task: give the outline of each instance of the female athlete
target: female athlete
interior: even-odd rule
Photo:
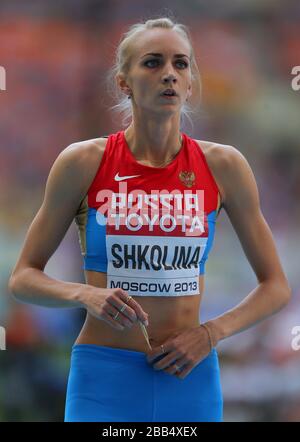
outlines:
[[[46,185],[44,200],[28,231],[22,251],[10,279],[10,291],[21,301],[51,307],[79,307],[87,309],[86,321],[72,348],[65,407],[65,421],[142,421],[146,422],[179,421],[223,421],[223,403],[217,347],[217,343],[252,326],[283,308],[290,300],[290,288],[280,262],[271,232],[261,212],[256,182],[247,160],[235,147],[214,142],[193,139],[180,130],[181,118],[199,80],[197,65],[187,27],[164,17],[133,25],[123,37],[117,50],[115,84],[124,95],[132,113],[131,122],[127,128],[110,135],[71,144],[61,152],[52,166]],[[257,286],[240,304],[205,323],[200,323],[200,305],[204,290],[205,264],[212,246],[216,219],[222,208],[226,211],[257,279]],[[86,284],[65,282],[51,278],[44,273],[45,265],[57,248],[75,217],[77,223],[86,279]]]

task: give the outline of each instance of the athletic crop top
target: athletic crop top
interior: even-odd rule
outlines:
[[[129,148],[123,131],[109,135],[99,167],[87,193],[80,205],[75,218],[79,234],[79,240],[84,262],[84,269],[107,273],[107,288],[121,288],[134,296],[179,296],[199,294],[199,275],[204,273],[205,263],[213,242],[218,203],[218,187],[211,173],[201,148],[195,140],[182,132],[182,146],[173,161],[163,168],[143,165],[137,162]]]

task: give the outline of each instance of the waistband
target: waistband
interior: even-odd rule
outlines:
[[[72,353],[89,352],[96,355],[103,357],[118,359],[121,361],[123,359],[131,359],[144,361],[147,356],[147,353],[129,349],[118,348],[93,344],[74,344],[72,348]]]
[[[139,361],[145,362],[147,357],[147,353],[129,349],[118,348],[93,344],[74,344],[72,347],[72,354],[80,353],[82,352],[86,353],[87,352],[96,356],[101,357],[108,359],[112,359],[122,361],[126,360]],[[209,354],[203,360],[217,355],[217,351],[214,347]]]

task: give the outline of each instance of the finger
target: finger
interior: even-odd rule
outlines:
[[[101,315],[101,319],[105,320],[103,321],[109,324],[107,325],[110,325],[119,330],[123,330],[125,328],[122,325],[114,320],[113,319],[107,312],[103,310]]]
[[[162,347],[156,347],[151,350],[153,351],[148,352],[147,360],[150,364],[151,363],[158,357],[168,353],[168,350],[167,352],[164,346],[164,353],[161,348]]]
[[[180,374],[187,365],[187,363],[182,359],[178,359],[176,360],[175,360],[167,367],[163,370],[170,374],[175,375]]]
[[[121,299],[125,302],[126,300],[127,305],[129,305],[134,311],[137,317],[137,319],[139,319],[143,322],[147,321],[148,319],[148,314],[145,312],[137,301],[131,297],[128,300],[128,295],[126,292],[122,291],[121,290],[118,294]]]
[[[133,323],[137,321],[137,316],[135,312],[130,306],[130,305],[121,299],[120,299],[119,295],[112,295],[107,298],[107,303],[111,305],[119,311],[121,315],[122,314],[125,316]],[[122,308],[124,310],[121,312]]]
[[[196,365],[191,364],[187,364],[182,370],[176,372],[175,374],[178,378],[183,379],[190,373],[195,366]]]
[[[103,309],[112,319],[114,321],[119,324],[120,324],[124,327],[129,327],[130,329],[133,325],[133,322],[127,317],[122,314],[125,312],[119,312],[121,311],[111,305],[107,305],[103,307]],[[117,313],[119,313],[116,319],[113,317],[115,317]]]
[[[172,367],[176,364],[180,366],[182,365],[183,365],[183,362],[181,362],[181,365],[180,364],[178,361],[178,355],[175,353],[177,352],[173,352],[164,357],[154,363],[153,368],[158,370],[167,368]]]
[[[165,355],[165,356],[171,352],[171,345],[170,341],[167,340],[162,344],[156,347],[152,348],[152,351],[148,352],[147,355],[147,361],[151,363],[154,362],[152,361],[158,357],[158,356]],[[182,357],[184,355],[183,354],[177,351],[176,353],[174,349],[173,356],[174,354],[178,357]]]

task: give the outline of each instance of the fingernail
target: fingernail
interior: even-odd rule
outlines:
[[[144,325],[146,326],[150,325],[149,324],[148,320],[144,320]]]

